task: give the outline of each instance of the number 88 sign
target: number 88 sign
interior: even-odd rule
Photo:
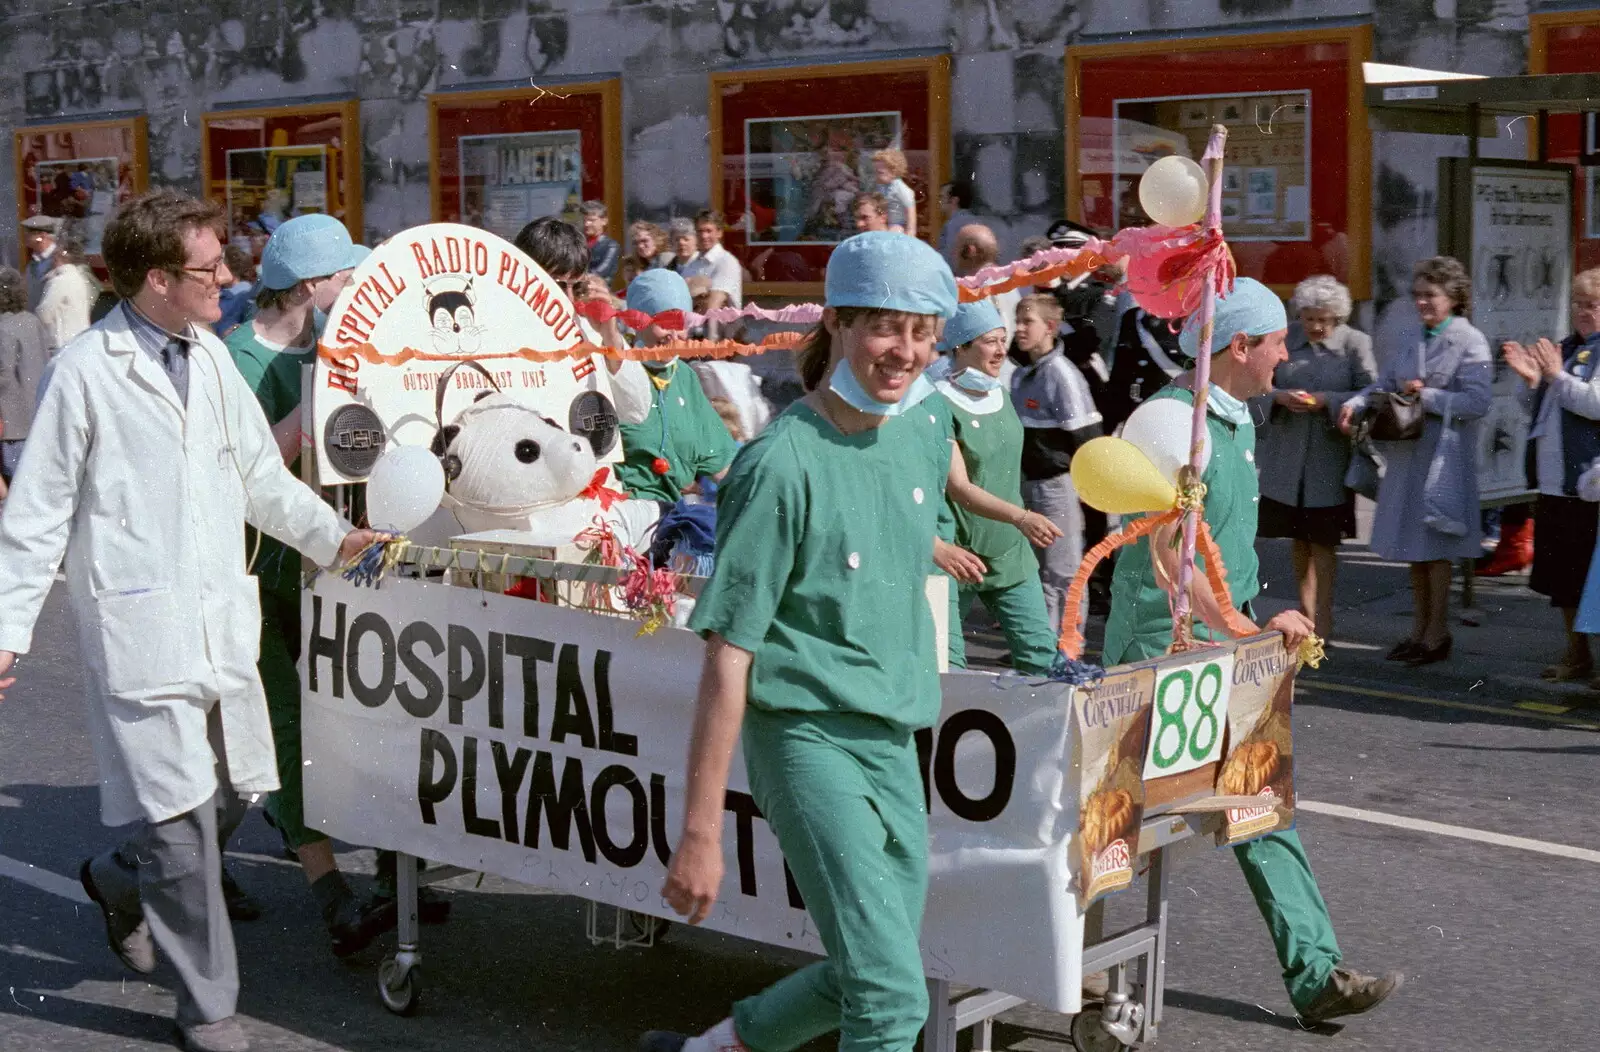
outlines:
[[[1231,651],[1203,661],[1159,669],[1151,714],[1151,723],[1143,777],[1147,780],[1188,772],[1220,759],[1227,726],[1228,704],[1232,683],[1233,655]]]

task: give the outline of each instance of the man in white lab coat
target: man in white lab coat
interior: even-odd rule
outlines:
[[[16,655],[29,651],[34,624],[64,555],[68,598],[78,620],[89,685],[89,729],[100,772],[102,819],[106,825],[140,824],[127,843],[82,865],[79,879],[104,914],[111,947],[131,970],[150,973],[158,945],[181,977],[176,1019],[185,1047],[210,1052],[243,1052],[249,1045],[234,1015],[238,986],[235,951],[221,887],[217,811],[278,787],[268,710],[257,670],[260,612],[256,581],[246,573],[245,521],[327,565],[349,558],[375,538],[370,531],[354,530],[286,469],[259,405],[209,326],[219,317],[218,292],[232,280],[223,261],[221,212],[213,205],[161,190],[127,203],[105,230],[103,255],[123,304],[60,351],[50,364],[28,442],[0,519],[0,693]]]

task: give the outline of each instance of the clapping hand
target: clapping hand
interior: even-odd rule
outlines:
[[[1540,338],[1532,349],[1532,354],[1540,370],[1545,378],[1551,378],[1561,373],[1564,367],[1563,358],[1559,347],[1547,338]]]
[[[1542,371],[1531,350],[1520,343],[1513,341],[1507,341],[1501,345],[1502,356],[1509,367],[1530,386],[1537,386],[1541,379]]]

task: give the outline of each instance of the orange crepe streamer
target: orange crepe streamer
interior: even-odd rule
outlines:
[[[758,345],[729,341],[682,340],[647,348],[614,348],[582,342],[570,348],[556,351],[540,351],[524,348],[512,352],[470,355],[447,355],[407,348],[396,354],[384,354],[369,344],[341,347],[318,346],[319,357],[335,365],[347,365],[352,357],[376,365],[395,367],[414,361],[431,362],[485,361],[517,359],[533,362],[545,362],[584,358],[593,354],[633,361],[665,361],[675,357],[690,359],[725,359],[740,355],[764,353],[769,350],[793,348],[804,340],[805,333],[781,332],[766,336]]]
[[[973,289],[958,285],[958,300],[962,303],[973,302],[1019,288],[1040,285],[1060,277],[1073,278],[1116,262],[1118,257],[1109,257],[1085,250],[1071,261],[1016,275],[998,282]]]
[[[1175,508],[1162,514],[1139,519],[1118,533],[1106,537],[1084,556],[1067,594],[1058,646],[1072,660],[1080,659],[1084,648],[1083,623],[1080,614],[1088,581],[1100,562],[1117,549],[1131,543],[1165,525],[1179,521],[1183,509]],[[1201,518],[1197,544],[1204,560],[1207,584],[1222,613],[1225,627],[1231,637],[1240,638],[1255,634],[1259,629],[1234,608],[1226,583],[1226,571],[1221,554],[1205,521]]]
[[[1140,518],[1122,530],[1105,538],[1094,546],[1084,557],[1069,589],[1063,608],[1063,620],[1058,645],[1060,650],[1073,660],[1081,658],[1084,645],[1082,610],[1084,595],[1090,576],[1101,561],[1117,549],[1133,542],[1163,525],[1178,521],[1183,511],[1175,508],[1159,515]]]

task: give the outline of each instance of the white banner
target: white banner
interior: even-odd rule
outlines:
[[[686,757],[703,644],[692,633],[670,629],[637,638],[637,623],[461,588],[394,578],[372,591],[324,575],[304,596],[301,667],[307,823],[346,841],[404,852],[663,917],[673,917],[658,893],[682,822]],[[930,886],[923,931],[924,963],[928,976],[1007,992],[1064,1013],[1080,1009],[1082,929],[1068,851],[1077,829],[1079,790],[1071,756],[1072,688],[964,672],[941,677],[944,701],[939,726],[918,739],[930,807]],[[732,764],[724,836],[727,875],[708,927],[768,944],[823,951],[786,873],[780,850],[749,795],[742,753]]]
[[[498,390],[530,405],[573,434],[588,438],[602,464],[622,459],[608,371],[588,357],[537,362],[530,355],[566,350],[583,340],[570,300],[541,268],[509,242],[478,228],[442,223],[412,228],[385,242],[355,270],[352,284],[336,301],[322,339],[313,388],[314,431],[320,485],[334,485],[363,480],[379,455],[390,445],[430,445],[438,429],[483,394]],[[442,384],[445,392],[442,411],[436,400]]]
[[[1529,422],[1521,398],[1523,383],[1500,359],[1499,346],[1508,340],[1530,344],[1543,336],[1559,342],[1570,330],[1568,304],[1572,274],[1572,209],[1570,172],[1496,165],[1491,162],[1474,165],[1471,171],[1472,226],[1473,323],[1485,334],[1497,363],[1492,408],[1481,433],[1479,456],[1480,497],[1485,501],[1527,492],[1524,455]]]

